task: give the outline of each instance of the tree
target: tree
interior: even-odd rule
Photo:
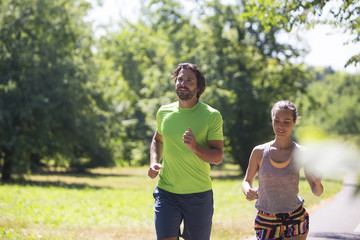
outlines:
[[[106,102],[112,111],[109,116],[109,121],[106,128],[106,131],[110,140],[110,146],[113,151],[115,159],[119,165],[128,164],[133,165],[140,164],[144,164],[148,162],[149,143],[155,129],[154,115],[161,102],[165,101],[169,101],[167,96],[163,96],[164,92],[170,89],[169,75],[169,70],[172,66],[173,57],[168,50],[170,45],[169,41],[165,35],[156,34],[150,27],[140,21],[135,25],[126,21],[120,25],[120,31],[108,34],[101,38],[97,47],[98,53],[98,63],[101,69],[100,74],[100,87],[104,89]]]
[[[0,119],[0,147],[2,155],[2,180],[6,181],[10,179],[12,172],[26,172],[41,163],[40,159],[60,157],[66,159],[65,166],[72,167],[100,165],[112,165],[111,157],[108,151],[101,142],[101,114],[96,113],[101,107],[98,101],[98,93],[90,88],[95,75],[92,71],[91,50],[91,36],[90,27],[82,19],[90,5],[83,0],[75,1],[62,0],[60,1],[5,0],[0,3],[0,69],[2,74],[0,78]],[[87,156],[87,160],[80,158],[84,152]]]
[[[159,105],[169,102],[169,98],[163,96],[173,96],[173,84],[168,76],[176,65],[180,62],[193,62],[199,65],[206,75],[209,87],[201,98],[220,110],[224,116],[225,146],[228,160],[236,162],[245,171],[251,149],[257,144],[272,136],[269,114],[271,103],[281,98],[294,97],[303,87],[308,78],[305,69],[290,63],[289,58],[299,53],[289,45],[279,44],[274,36],[281,29],[276,26],[269,28],[264,28],[258,19],[249,15],[245,10],[245,4],[240,6],[225,5],[218,1],[197,1],[198,5],[192,2],[194,8],[185,11],[183,7],[186,3],[180,4],[180,1],[170,0],[163,1],[157,0],[150,3],[138,24],[123,28],[122,33],[127,33],[126,37],[115,37],[123,42],[118,42],[116,51],[106,54],[124,57],[131,52],[130,58],[116,59],[116,66],[127,66],[128,70],[136,66],[142,67],[131,70],[137,74],[128,74],[124,80],[130,82],[139,82],[134,77],[141,73],[142,82],[137,84],[144,90],[137,96],[145,106],[151,106],[151,111],[143,112],[147,115],[147,119],[154,119],[156,110]],[[158,91],[151,91],[155,85]],[[109,40],[105,46],[112,45]],[[146,51],[142,50],[145,44]],[[140,35],[141,41],[137,41]]]
[[[278,26],[287,31],[291,31],[295,25],[296,26],[304,25],[310,28],[316,24],[326,24],[343,29],[343,31],[351,34],[354,38],[343,44],[346,44],[350,42],[356,43],[360,42],[360,18],[358,17],[360,13],[360,2],[355,0],[344,0],[340,1],[330,0],[291,0],[287,1],[279,0],[270,1],[262,0],[253,0],[247,5],[249,9],[254,9],[251,12],[252,15],[256,14],[264,27],[268,28],[272,26]],[[360,53],[355,53],[347,62],[345,66],[352,64],[357,65],[360,61]]]
[[[330,135],[337,136],[341,136],[345,138],[357,138],[360,134],[360,113],[357,108],[360,101],[360,77],[354,74],[338,73],[326,74],[325,72],[323,79],[314,82],[307,86],[307,95],[298,99],[300,109],[305,117],[301,121],[301,127],[298,131],[309,126],[315,126]]]
[[[204,37],[199,41],[204,43],[200,52],[199,59],[207,59],[210,81],[215,87],[212,94],[213,100],[208,100],[221,110],[224,115],[224,132],[226,139],[226,147],[230,154],[229,158],[240,165],[243,172],[246,170],[249,156],[253,147],[258,144],[268,140],[273,137],[270,114],[270,109],[273,102],[283,98],[293,99],[301,92],[310,76],[302,66],[291,64],[290,59],[297,56],[301,53],[289,45],[277,43],[276,34],[282,29],[278,26],[264,27],[258,19],[256,14],[252,13],[245,2],[235,6],[222,4],[218,1],[204,1],[202,18],[203,18],[200,35]]]

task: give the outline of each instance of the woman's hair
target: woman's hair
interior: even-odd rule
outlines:
[[[179,73],[182,69],[189,69],[195,73],[196,74],[197,82],[197,86],[198,90],[197,95],[198,100],[200,96],[205,90],[206,86],[206,81],[203,73],[195,64],[189,63],[180,63],[174,71],[173,75],[172,73],[172,77],[176,82],[177,77]]]
[[[273,106],[271,110],[271,116],[272,120],[274,116],[274,111],[278,109],[288,109],[292,111],[293,119],[293,121],[296,121],[298,117],[298,113],[296,107],[291,101],[287,100],[279,100],[281,101],[277,101]]]

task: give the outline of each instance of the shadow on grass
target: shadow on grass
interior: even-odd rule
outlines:
[[[211,176],[211,179],[216,180],[237,180],[242,181],[243,177],[244,176],[238,175],[221,175],[217,176],[215,175],[216,176]]]
[[[44,172],[38,173],[31,175],[34,177],[40,176],[43,177],[59,177],[59,179],[53,180],[41,180],[27,179],[23,176],[17,176],[8,181],[4,182],[0,182],[0,185],[15,185],[28,186],[51,187],[57,187],[69,189],[113,189],[113,187],[107,186],[99,186],[91,184],[85,183],[76,183],[70,182],[65,178],[86,178],[95,179],[107,177],[112,177],[123,178],[135,176],[131,174],[115,174],[111,173],[107,174],[86,172],[73,171],[59,172]],[[86,180],[83,181],[86,182]]]
[[[94,173],[83,171],[71,171],[61,172],[57,172],[53,171],[55,172],[43,172],[34,174],[34,175],[43,176],[55,176],[68,177],[85,178],[83,177],[92,178],[113,177],[128,177],[135,176],[132,174],[117,174],[111,173],[107,174],[99,173]]]
[[[211,168],[211,170],[210,175],[213,180],[241,180],[241,182],[244,177],[244,175],[240,169],[238,165],[230,164],[226,164],[217,166],[212,165]]]
[[[8,182],[4,183],[1,183],[1,185],[14,185],[27,186],[48,187],[55,187],[69,189],[79,189],[77,190],[86,189],[92,189],[96,190],[105,189],[114,189],[113,187],[103,186],[96,186],[84,183],[67,183],[64,181],[40,181],[28,180],[21,179],[17,180],[12,180]]]

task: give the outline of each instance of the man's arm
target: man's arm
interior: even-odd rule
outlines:
[[[163,150],[163,138],[161,134],[160,134],[156,131],[153,137],[150,148],[150,166],[148,170],[148,175],[150,178],[154,178],[159,174],[159,170],[163,167],[162,166],[160,163],[160,162],[162,158]]]
[[[222,162],[223,158],[223,141],[221,140],[208,140],[208,148],[202,146],[197,143],[195,137],[192,132],[190,128],[185,132],[183,136],[183,143],[186,144],[190,151],[194,152],[199,158],[206,162],[213,164],[218,165]]]

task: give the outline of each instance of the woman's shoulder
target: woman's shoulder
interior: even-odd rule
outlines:
[[[271,142],[266,142],[268,143],[265,143],[255,146],[252,151],[251,158],[252,161],[256,161],[259,166],[261,166],[265,150],[269,146]]]
[[[269,142],[268,142],[261,144],[258,145],[253,148],[253,152],[256,153],[260,153],[262,154],[266,148],[267,147],[271,144],[272,141],[271,141]]]
[[[295,150],[299,150],[300,151],[305,150],[305,147],[304,146],[297,143],[298,142],[293,141],[294,147]]]

